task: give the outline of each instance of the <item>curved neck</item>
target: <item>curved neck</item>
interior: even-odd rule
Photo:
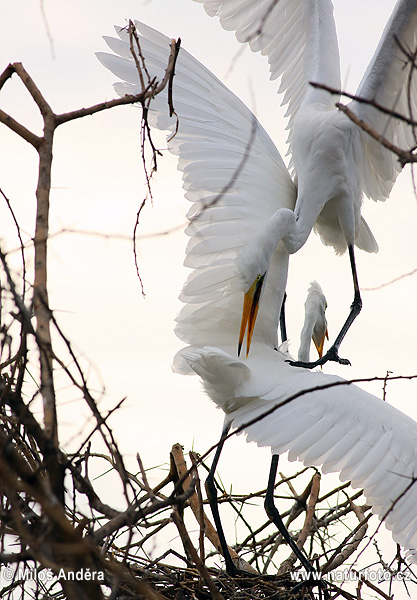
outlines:
[[[312,314],[306,314],[304,324],[300,336],[300,345],[298,353],[298,360],[305,362],[310,362],[310,349],[313,332],[315,321]]]
[[[293,254],[299,250],[306,242],[316,221],[317,216],[321,210],[321,205],[317,209],[317,215],[312,209],[311,205],[307,205],[302,199],[298,198],[294,211],[284,208],[279,209],[267,222],[261,235],[265,235],[265,231],[270,241],[270,256],[281,241],[288,254]]]

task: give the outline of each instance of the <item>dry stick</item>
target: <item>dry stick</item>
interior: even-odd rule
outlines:
[[[49,232],[49,213],[53,141],[56,128],[61,124],[117,105],[131,103],[153,96],[160,92],[168,82],[174,67],[179,47],[173,42],[166,72],[161,83],[154,82],[137,97],[127,97],[60,115],[55,114],[21,63],[15,63],[8,66],[0,76],[0,89],[14,73],[18,75],[38,107],[44,121],[44,135],[40,137],[34,134],[3,111],[0,111],[0,121],[33,146],[39,154],[39,174],[36,192],[37,208],[34,242],[35,255],[34,294],[34,308],[36,319],[36,336],[40,343],[40,375],[43,404],[45,433],[55,447],[58,448],[58,432],[53,372],[53,356],[50,325],[51,313],[49,306],[47,284],[47,244]],[[49,471],[53,491],[63,504],[64,499],[63,470],[58,461],[51,461]]]
[[[131,54],[136,66],[139,77],[143,86],[144,85],[142,69],[145,71],[148,79],[148,83],[153,84],[153,97],[160,93],[172,79],[175,73],[175,66],[181,42],[181,40],[171,39],[171,49],[167,67],[161,82],[156,82],[155,79],[151,79],[145,65],[145,59],[141,51],[140,41],[134,24],[130,19],[128,27]],[[136,43],[136,51],[133,44],[133,43],[134,39]],[[140,65],[139,58],[141,59],[142,67]]]
[[[394,596],[386,594],[384,591],[379,588],[374,584],[368,580],[366,579],[365,575],[354,570],[354,571],[359,578],[361,583],[363,583],[379,595],[386,600],[393,600]]]
[[[378,142],[392,152],[397,155],[402,166],[408,163],[412,163],[417,162],[417,156],[410,150],[406,151],[393,144],[383,136],[375,131],[370,125],[355,115],[355,113],[346,106],[337,101],[336,107],[347,115],[349,119]],[[345,96],[360,103],[365,103],[374,107],[379,111],[392,117],[400,120],[415,128],[416,123],[413,119],[381,105],[375,101],[350,94],[322,84],[310,82],[313,87],[325,90],[332,94]]]
[[[291,480],[287,480],[286,482],[294,497],[295,501],[289,512],[288,518],[286,522],[287,529],[291,523],[303,512],[307,501],[311,493],[311,490],[313,479],[311,479],[304,490],[301,494],[297,494],[295,489],[291,482]],[[280,471],[280,476],[283,480],[284,476]]]
[[[21,63],[15,63],[6,69],[6,75],[12,74],[11,68],[18,75],[39,108],[44,121],[44,134],[42,138],[36,136],[3,112],[0,115],[1,120],[11,129],[35,147],[39,155],[39,174],[36,192],[37,204],[36,224],[34,242],[35,255],[34,294],[34,309],[37,323],[36,332],[41,343],[40,350],[40,367],[41,389],[43,399],[45,432],[48,438],[57,446],[58,439],[55,396],[53,380],[53,371],[51,351],[51,338],[49,320],[47,285],[47,241],[49,226],[49,197],[51,182],[52,150],[54,132],[56,127],[55,116],[51,108]],[[62,476],[58,464],[52,468],[52,479],[55,479],[53,488],[63,502],[63,487],[59,480]]]
[[[359,542],[363,538],[367,527],[367,523],[371,517],[372,513],[366,517],[362,518],[357,526],[350,532],[333,552],[332,555],[326,564],[321,569],[323,573],[327,572],[334,569],[336,565],[337,556],[342,552],[348,542],[352,537],[357,540],[357,536],[361,535]],[[356,516],[358,517],[359,512],[356,514],[356,510],[355,512]],[[358,533],[363,531],[363,535]],[[364,506],[363,508],[358,510],[364,510]],[[365,529],[362,528],[366,525]]]
[[[268,527],[271,523],[269,519],[266,522],[248,535],[239,546],[243,547],[248,544],[251,539],[255,542],[255,536],[259,534]],[[280,473],[281,481],[276,483],[275,488],[284,483],[288,480],[294,479],[308,470],[311,467],[305,467],[299,471],[295,474],[288,477],[282,478],[282,473]],[[249,500],[254,497],[264,496],[266,492],[266,489],[260,491],[253,494],[247,494],[240,497],[240,500],[243,501]],[[292,509],[284,512],[280,515],[283,519],[287,517],[291,514]],[[286,496],[275,495],[275,498],[288,499]]]
[[[12,206],[11,202],[2,189],[0,187],[0,194],[4,199],[15,225],[17,232],[17,236],[19,240],[20,244],[20,250],[22,262],[22,292],[21,294],[23,302],[25,301],[26,289],[26,264],[24,247],[24,243],[22,238],[21,229],[15,213]]]
[[[353,511],[358,519],[359,525],[354,531],[353,539],[349,542],[349,538],[344,540],[340,547],[340,553],[336,555],[334,554],[328,562],[322,567],[322,573],[327,573],[335,569],[344,563],[353,553],[358,547],[365,535],[368,527],[368,521],[370,516],[366,517],[364,513],[364,507],[357,506],[352,501],[351,505]]]
[[[417,273],[417,268],[414,269],[408,272],[402,274],[388,281],[376,286],[370,287],[361,287],[361,291],[374,291],[379,290],[385,287],[390,286],[395,283],[405,278],[413,275]]]
[[[204,539],[204,517],[203,500],[201,488],[201,482],[199,476],[197,466],[198,462],[198,458],[195,452],[190,452],[189,454],[192,463],[195,468],[196,482],[196,491],[199,508],[199,517],[198,521],[200,525],[199,546],[200,558],[204,565],[205,560]]]
[[[311,488],[309,500],[307,506],[306,515],[303,527],[296,542],[299,549],[302,550],[305,542],[312,529],[312,524],[314,516],[315,508],[318,499],[320,486],[320,481],[321,477],[319,473],[315,473],[312,478],[311,483]],[[298,557],[292,552],[289,558],[282,563],[278,571],[278,576],[291,570]]]
[[[1,386],[0,389],[3,399],[20,419],[22,423],[26,423],[26,419],[31,420],[31,431],[41,432],[41,448],[44,458],[44,464],[49,475],[51,484],[51,491],[63,502],[63,488],[62,484],[64,464],[59,459],[60,452],[58,447],[47,433],[46,431],[41,428],[33,417],[28,408],[19,399],[19,385],[14,393],[8,393],[8,388]],[[39,335],[32,325],[29,312],[22,299],[18,294],[7,264],[5,255],[0,251],[0,259],[7,277],[9,287],[12,293],[26,332],[30,332],[36,339],[40,352],[41,357],[44,356],[44,349]]]
[[[335,521],[339,521],[342,517],[347,515],[353,511],[352,507],[350,503],[354,500],[358,498],[363,494],[363,489],[354,494],[350,497],[348,502],[342,503],[341,504],[329,509],[325,515],[321,517],[317,520],[317,528],[327,528],[331,523]],[[363,505],[363,510],[365,511],[371,508],[369,505]],[[318,502],[321,502],[320,498]]]
[[[41,138],[34,134],[14,119],[4,111],[0,108],[0,122],[4,123],[6,126],[29,143],[36,149],[37,149],[40,144]]]
[[[329,587],[330,589],[335,591],[335,595],[332,595],[331,600],[335,600],[340,596],[346,599],[347,600],[362,600],[360,594],[353,595],[349,592],[346,591],[339,587],[337,587],[333,584],[329,582]]]
[[[0,390],[3,402],[10,407],[14,414],[16,414],[20,422],[35,440],[43,456],[44,463],[47,464],[50,460],[51,449],[49,447],[49,441],[44,431],[35,419],[30,411],[29,407],[25,405],[21,397],[14,391],[7,391],[0,386]],[[91,485],[88,477],[83,477],[76,466],[67,458],[69,457],[58,450],[58,461],[70,469],[77,489],[80,493],[84,493],[87,497],[91,507],[112,519],[117,516],[124,514],[101,502],[98,496]]]
[[[46,566],[50,566],[51,556],[47,557],[52,548],[55,570],[63,565],[62,559],[65,555],[65,566],[76,573],[81,568],[86,568],[93,573],[97,571],[95,561],[93,547],[91,541],[81,537],[81,532],[76,530],[67,518],[63,508],[50,492],[47,480],[37,476],[13,446],[6,433],[0,430],[0,473],[6,495],[13,500],[16,490],[22,490],[29,498],[33,498],[41,505],[44,518],[48,518],[49,532],[44,532],[40,539],[26,540],[24,534],[21,539],[28,541],[36,559]],[[103,596],[98,581],[93,579],[78,582],[62,580],[61,585],[68,600],[84,599],[101,600]],[[18,502],[10,501],[14,510],[18,511]]]
[[[320,483],[321,477],[320,473],[315,473],[313,476],[309,501],[307,505],[306,516],[304,525],[298,537],[297,544],[300,549],[301,550],[306,540],[312,529],[312,525],[315,511],[315,507],[317,503],[319,495]]]
[[[380,112],[390,117],[392,117],[404,122],[412,126],[416,126],[417,122],[406,116],[382,105],[373,99],[370,99],[355,95],[327,85],[315,82],[310,82],[310,85],[315,88],[324,90],[333,95],[342,96],[346,97],[359,103],[360,104],[366,104],[372,106]]]
[[[196,492],[191,495],[189,502],[194,515],[201,528],[204,530],[206,536],[220,554],[222,555],[222,550],[219,538],[217,532],[201,507]],[[171,451],[177,470],[180,479],[184,477],[188,470],[185,460],[181,444],[173,444]],[[228,547],[232,559],[238,568],[249,572],[258,574],[256,570],[239,556],[232,548]],[[191,481],[189,476],[185,476],[182,486],[185,492],[190,487]]]
[[[104,568],[115,575],[119,580],[124,582],[138,594],[136,597],[146,600],[168,600],[167,597],[161,594],[148,583],[133,574],[126,566],[126,565],[115,560],[114,557],[109,558],[107,557],[102,562]]]
[[[43,399],[45,434],[53,441],[54,445],[58,447],[58,436],[56,404],[53,375],[52,343],[50,327],[49,304],[47,286],[47,242],[49,230],[49,219],[52,155],[53,139],[55,127],[53,112],[48,107],[48,111],[44,118],[45,125],[43,142],[38,149],[39,157],[39,178],[36,192],[37,204],[36,224],[34,240],[35,257],[34,296],[33,303],[37,326],[36,331],[44,350],[40,352],[40,364],[41,391]],[[63,501],[63,489],[59,494]]]
[[[145,72],[149,83],[151,79],[146,66],[145,61],[141,51],[141,48],[135,24],[130,19],[129,21],[128,28],[130,52],[134,61],[142,89],[145,87],[143,75],[143,71]],[[142,68],[140,64],[138,54],[140,56],[143,68]],[[136,51],[134,47],[133,41],[137,42],[136,43]]]
[[[207,569],[201,561],[190,539],[184,524],[177,510],[175,508],[172,514],[172,519],[177,528],[182,541],[189,555],[194,562],[201,576],[204,580],[214,600],[225,600],[214,584]]]
[[[39,174],[36,192],[37,208],[34,242],[35,258],[34,291],[34,306],[36,318],[36,329],[33,333],[37,340],[40,352],[40,367],[41,389],[44,411],[44,428],[45,448],[49,446],[47,472],[50,478],[52,490],[61,503],[57,502],[49,491],[52,505],[45,503],[45,495],[31,485],[25,486],[29,495],[34,495],[41,504],[46,516],[53,521],[54,515],[50,506],[60,507],[64,502],[63,476],[66,461],[59,461],[58,433],[53,372],[54,355],[51,341],[50,322],[53,316],[49,308],[47,285],[47,244],[49,233],[49,208],[52,160],[52,150],[55,130],[61,124],[117,105],[133,103],[143,99],[150,90],[145,90],[143,94],[96,105],[87,109],[83,109],[62,115],[55,114],[31,78],[20,63],[16,63],[8,66],[0,76],[0,89],[15,72],[19,76],[38,107],[44,122],[44,137],[37,136],[20,124],[4,111],[0,111],[0,121],[34,147],[39,155]],[[58,551],[56,535],[61,536],[65,519],[61,519],[52,536],[53,547]],[[151,91],[153,95],[162,89],[160,84],[153,87]],[[66,534],[70,540],[75,530],[71,526]],[[64,589],[68,596],[74,595],[72,589]],[[132,516],[139,518],[141,511],[134,511]],[[129,520],[130,512],[126,511],[124,518]],[[96,597],[95,591],[90,598]],[[98,593],[101,598],[101,592],[98,587]]]
[[[153,514],[167,507],[177,505],[183,505],[194,492],[193,483],[182,495],[173,497],[173,495],[153,502],[143,508],[138,508],[134,505],[129,506],[125,511],[120,513],[92,533],[91,537],[96,544],[101,543],[104,539],[126,526],[133,527],[140,519],[144,519],[148,516]]]
[[[69,465],[73,479],[75,488],[80,493],[86,495],[90,507],[94,510],[110,519],[111,519],[121,514],[120,511],[115,510],[107,504],[103,503],[94,489],[87,475],[82,476],[78,469],[78,467],[69,463]]]
[[[406,151],[393,144],[383,136],[377,132],[367,123],[363,120],[357,117],[353,111],[352,111],[346,106],[339,102],[335,105],[340,110],[347,115],[349,119],[383,146],[398,156],[402,168],[405,164],[417,162],[417,155],[415,155],[410,151]]]
[[[139,226],[139,221],[141,212],[145,205],[148,197],[153,201],[151,185],[151,180],[152,176],[157,170],[157,156],[162,154],[154,145],[148,120],[148,109],[152,98],[166,87],[168,82],[168,103],[170,116],[175,114],[177,119],[176,124],[176,129],[170,140],[174,137],[178,129],[178,118],[173,107],[172,92],[172,88],[176,62],[179,52],[181,40],[171,39],[171,50],[167,68],[160,85],[155,79],[151,77],[146,67],[145,59],[142,53],[139,37],[134,23],[129,19],[128,31],[129,35],[130,52],[143,90],[145,85],[144,73],[147,79],[147,85],[151,93],[145,105],[145,99],[141,101],[142,109],[141,132],[141,148],[142,160],[148,193],[142,202],[138,210],[133,232],[133,251],[137,276],[140,284],[143,297],[145,297],[144,287],[140,272],[137,252],[136,233]],[[147,140],[150,145],[152,153],[152,168],[149,174],[145,155],[145,144]]]

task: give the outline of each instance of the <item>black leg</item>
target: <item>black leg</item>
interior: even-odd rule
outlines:
[[[267,515],[275,525],[285,540],[307,571],[312,572],[315,570],[306,557],[299,548],[289,533],[283,522],[280,514],[274,503],[274,489],[278,464],[279,455],[272,455],[271,465],[267,488],[264,505]]]
[[[312,368],[324,364],[329,361],[337,362],[346,365],[351,365],[350,361],[339,357],[338,352],[340,346],[348,330],[360,312],[362,307],[362,302],[359,287],[353,246],[348,247],[354,287],[354,299],[351,305],[349,314],[333,345],[329,349],[326,354],[314,362],[288,361],[292,366],[296,366],[308,368]]]
[[[328,595],[324,581],[318,578],[317,570],[313,567],[307,558],[297,545],[287,530],[279,512],[274,503],[274,489],[278,464],[279,456],[275,454],[272,457],[267,489],[264,504],[267,515],[276,526],[279,531],[307,572],[310,576],[295,586],[293,592],[305,586],[318,586],[320,595],[324,592],[324,596],[327,600]]]
[[[219,538],[225,563],[227,573],[231,575],[235,575],[239,573],[239,570],[234,563],[230,555],[220,518],[217,497],[217,491],[214,479],[215,473],[225,439],[232,425],[230,424],[224,426],[220,440],[218,444],[212,464],[207,478],[205,482],[205,488],[210,505],[214,521]]]

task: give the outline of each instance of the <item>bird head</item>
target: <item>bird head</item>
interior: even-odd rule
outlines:
[[[327,308],[327,302],[321,287],[316,281],[310,283],[309,291],[305,306],[306,314],[308,311],[310,305],[315,314],[314,328],[311,336],[320,358],[322,357],[325,338],[329,339],[325,312]]]
[[[321,358],[323,354],[324,340],[329,338],[327,326],[327,324],[324,331],[323,329],[319,332],[313,331],[312,339],[317,350],[319,357],[320,358]]]
[[[240,289],[244,292],[244,296],[242,316],[238,346],[238,356],[240,353],[244,336],[247,329],[247,341],[246,356],[248,356],[253,332],[261,298],[265,285],[272,259],[276,251],[280,252],[279,247],[284,251],[284,245],[278,246],[283,238],[294,225],[294,214],[292,210],[281,208],[274,213],[249,239],[247,244],[242,247],[237,255],[236,268],[237,281]],[[285,277],[285,281],[280,282],[283,294],[286,285],[287,267],[280,269]],[[284,254],[288,257],[286,249]]]
[[[246,357],[248,356],[250,348],[252,336],[259,308],[259,304],[262,290],[266,274],[266,271],[262,274],[258,274],[249,289],[244,295],[243,307],[238,346],[238,356],[240,356],[241,349],[243,342],[243,338],[247,329],[247,336]]]
[[[301,334],[301,342],[298,355],[298,359],[304,362],[309,362],[309,348],[312,339],[316,348],[320,358],[322,357],[325,338],[328,338],[327,322],[325,312],[327,305],[326,299],[320,285],[314,281],[310,286],[305,304],[305,316],[304,325]]]

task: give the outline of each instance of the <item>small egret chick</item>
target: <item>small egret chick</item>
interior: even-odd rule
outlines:
[[[305,302],[305,318],[304,325],[301,332],[300,339],[300,345],[298,355],[298,361],[310,362],[310,346],[312,339],[320,358],[322,357],[325,338],[329,339],[325,311],[327,307],[327,302],[321,287],[316,281],[312,281],[309,288],[307,298]]]

